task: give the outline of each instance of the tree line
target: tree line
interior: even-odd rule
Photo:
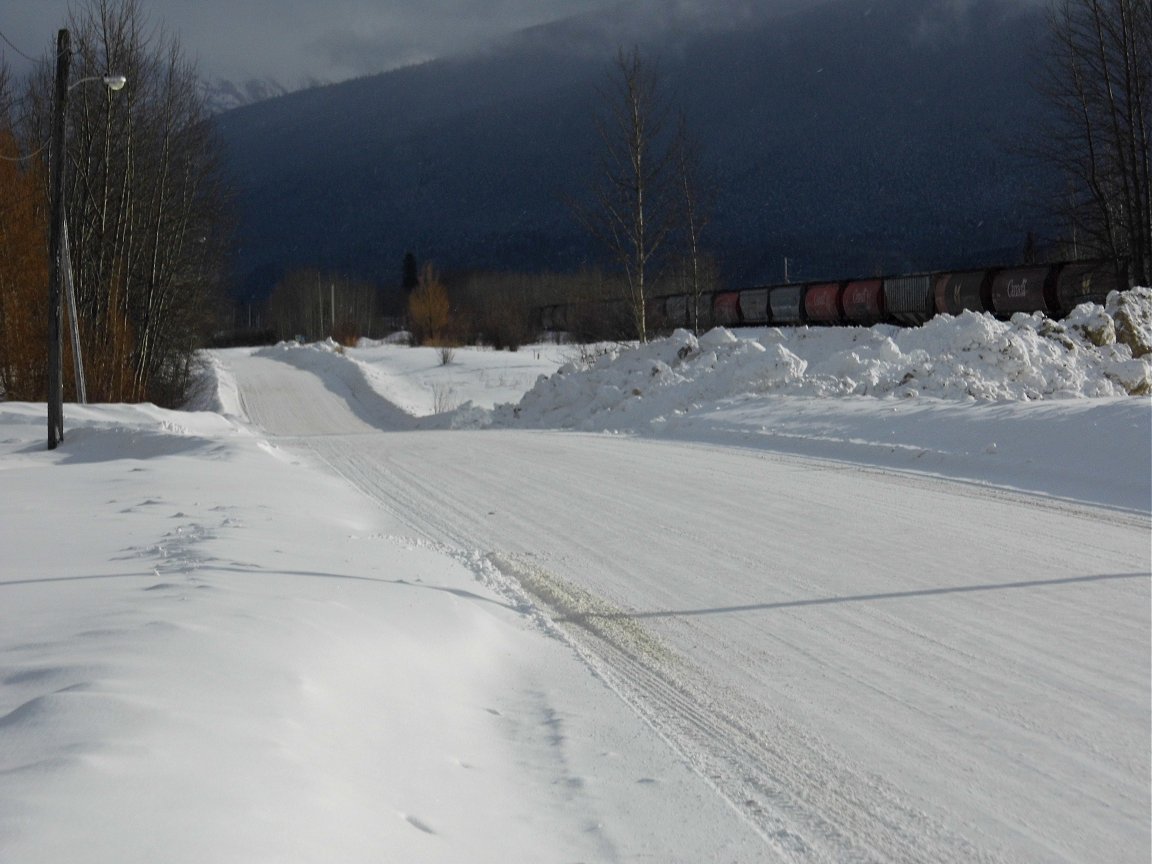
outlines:
[[[621,277],[596,267],[573,273],[468,271],[442,272],[430,261],[417,268],[414,256],[409,256],[407,287],[398,291],[361,278],[310,268],[293,269],[280,278],[246,334],[248,338],[269,342],[292,340],[314,341],[328,339],[353,347],[360,338],[377,339],[403,330],[414,345],[451,346],[474,343],[512,351],[541,337],[539,309],[548,305],[586,303],[587,315],[572,317],[569,336],[593,341],[636,339],[633,316],[627,311],[614,316],[603,315],[605,301],[617,300],[624,290]],[[683,293],[683,286],[668,277],[652,283],[661,293]]]
[[[54,109],[55,48],[20,87],[5,68],[0,74],[0,156],[0,207],[4,208],[0,238],[0,388],[8,399],[45,400],[47,388],[46,365],[49,162],[60,157],[65,163],[64,209],[75,290],[76,314],[89,400],[119,402],[149,401],[176,407],[183,402],[195,377],[197,352],[220,310],[228,224],[219,148],[213,136],[196,69],[175,36],[150,23],[140,0],[88,0],[69,15],[72,55],[64,153],[54,154],[49,147]],[[128,86],[116,93],[99,83],[106,74],[125,75]],[[65,374],[66,397],[75,398],[76,380]]]
[[[1127,281],[1141,285],[1152,283],[1152,4],[1147,0],[1055,0],[1049,13],[1050,49],[1041,92],[1053,109],[1041,156],[1059,168],[1067,184],[1055,205],[1067,224],[1067,245],[1077,257],[1104,257],[1128,265]]]

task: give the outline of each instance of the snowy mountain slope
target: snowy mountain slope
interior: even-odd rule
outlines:
[[[210,114],[218,114],[270,99],[287,95],[290,91],[277,81],[268,79],[253,79],[239,82],[220,78],[202,84],[202,91],[206,108]]]

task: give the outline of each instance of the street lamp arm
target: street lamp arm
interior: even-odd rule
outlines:
[[[96,81],[102,81],[110,90],[117,91],[123,89],[127,82],[126,76],[122,75],[108,74],[110,75],[85,77],[71,83],[67,89],[69,92],[79,85],[89,82]]]

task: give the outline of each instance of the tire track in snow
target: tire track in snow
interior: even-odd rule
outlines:
[[[922,862],[928,860],[995,862],[1005,860],[986,850],[979,850],[907,804],[878,777],[867,778],[849,769],[844,756],[763,706],[751,704],[746,694],[723,694],[624,611],[598,596],[568,583],[521,556],[490,554],[487,559],[541,608],[548,626],[559,631],[591,668],[653,728],[757,830],[781,860],[811,862]],[[317,438],[298,442],[426,539],[435,543],[454,542],[466,549],[483,549],[483,539],[465,528],[474,520],[474,508],[429,483],[429,479],[389,458],[377,459],[357,454],[348,442]]]
[[[783,860],[815,862],[920,862],[931,860],[1001,861],[998,857],[983,853],[901,801],[876,778],[870,780],[850,774],[841,758],[827,754],[825,745],[761,705],[755,713],[757,727],[740,718],[749,711],[746,700],[736,715],[713,693],[701,689],[703,675],[645,630],[635,618],[519,556],[491,555],[488,559],[532,597],[590,665],[744,817],[749,820]]]
[[[774,454],[721,455],[709,447],[537,433],[437,433],[355,436],[360,427],[333,420],[333,432],[322,438],[296,424],[279,443],[312,452],[417,535],[477,558],[475,550],[504,549],[502,561],[523,592],[535,581],[534,607],[622,697],[767,839],[776,858],[798,861],[1085,860],[1072,832],[1089,829],[1101,856],[1121,860],[1141,798],[1130,780],[1148,743],[1125,717],[1142,695],[1125,666],[1115,662],[1146,626],[1125,609],[1147,604],[1147,586],[1121,579],[1094,587],[957,595],[955,600],[848,605],[854,597],[907,595],[1000,581],[1037,582],[1050,572],[1084,574],[1139,570],[1126,549],[1137,535],[1146,549],[1147,517],[973,484]],[[855,541],[873,537],[867,525],[813,553],[779,546],[768,532],[714,548],[725,498],[706,488],[704,520],[684,522],[673,502],[700,490],[659,478],[698,456],[717,476],[699,474],[696,482],[748,491],[748,472],[785,485],[793,499],[776,506],[747,497],[759,523],[783,534],[812,529],[803,513],[820,510],[830,526],[850,527],[853,513],[894,520],[911,518],[927,507],[934,532],[976,518],[982,542],[937,532],[938,546],[913,556],[900,544],[872,547],[873,559],[846,557]],[[894,723],[888,737],[913,733],[902,762],[877,762],[868,748],[883,741],[863,734],[846,744],[852,726],[807,723],[840,687],[860,722]],[[771,607],[814,597],[845,605],[753,616],[691,617],[675,610]],[[958,811],[928,807],[914,764],[935,768],[939,744],[939,766],[929,788],[949,793],[960,782],[977,790],[957,794]],[[788,688],[816,674],[817,698],[792,698]],[[566,613],[570,590],[598,614]],[[629,617],[635,609],[655,611],[651,625]],[[612,630],[605,621],[628,621],[636,628]],[[662,525],[658,549],[647,538]],[[827,555],[829,573],[812,564]],[[621,547],[618,534],[641,541]]]
[[[567,638],[600,674],[767,838],[783,860],[832,861],[1013,860],[985,835],[978,847],[906,801],[907,795],[873,773],[867,772],[811,732],[791,725],[743,692],[725,692],[717,682],[671,674],[663,665],[656,672],[629,653],[615,650],[611,643],[568,621]],[[375,448],[365,439],[313,438],[298,441],[425,539],[473,550],[492,548],[488,528],[478,513],[480,502],[445,483],[443,473],[423,464],[421,455],[406,450],[411,441],[384,439]],[[928,640],[934,660],[926,671],[898,655],[885,661],[905,668],[910,679],[927,676],[960,699],[982,700],[980,690],[956,691],[956,682],[978,684],[971,674],[995,661],[975,651],[957,653],[957,642],[942,642],[921,627],[909,627],[900,616],[881,610],[887,624],[909,640]],[[788,650],[853,682],[853,686],[903,706],[908,713],[930,717],[918,703],[882,682],[872,682],[853,667],[840,665],[805,642],[790,642]],[[760,655],[742,654],[726,658],[734,669],[755,669],[764,661]],[[764,560],[738,549],[729,552],[738,568],[752,570]],[[995,701],[988,705],[1009,725],[1030,722]],[[481,466],[489,456],[487,446],[462,456],[468,464]],[[542,478],[517,477],[517,485],[556,485],[556,479],[547,473]],[[989,744],[1010,765],[1018,758],[1010,744]],[[564,572],[584,571],[584,562],[563,552]],[[1075,518],[1077,507],[1059,502],[1058,511]],[[727,639],[718,647],[731,653],[739,640]],[[924,484],[940,492],[946,481],[929,480]],[[1021,496],[1025,505],[1035,502],[1032,496]],[[985,601],[993,615],[996,600]],[[1049,511],[1048,502],[1039,500],[1040,509]],[[548,556],[540,560],[553,572]],[[852,621],[854,630],[868,625]],[[965,731],[946,720],[953,731]]]

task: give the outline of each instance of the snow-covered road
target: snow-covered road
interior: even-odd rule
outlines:
[[[352,386],[342,394],[316,376],[271,358],[229,355],[246,414],[279,447],[328,465],[417,535],[472,557],[491,585],[554,625],[581,655],[764,839],[765,858],[808,861],[1147,861],[1149,853],[1149,521],[1141,514],[839,462],[710,445],[569,433],[512,431],[420,432],[386,403]]]

